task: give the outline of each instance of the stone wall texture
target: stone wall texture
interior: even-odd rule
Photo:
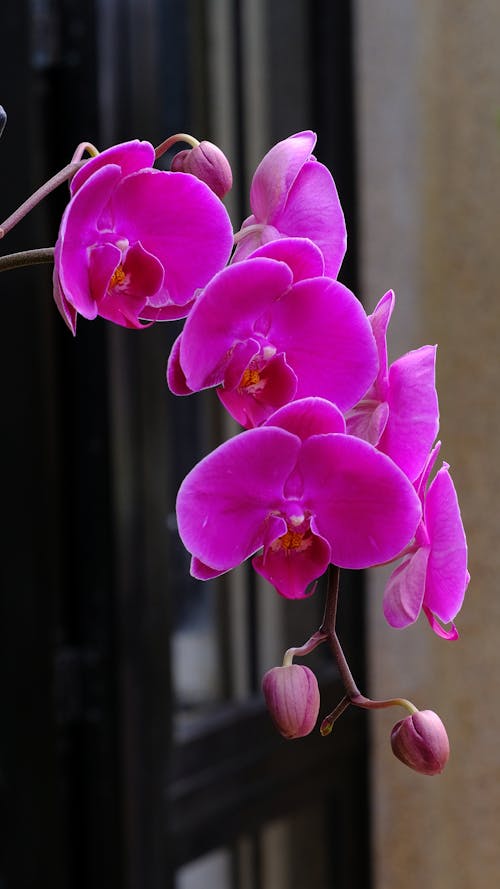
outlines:
[[[444,775],[430,779],[411,772],[393,758],[388,744],[391,725],[404,714],[387,710],[372,716],[375,889],[490,889],[500,885],[500,251],[500,2],[489,0],[355,0],[355,21],[361,215],[361,274],[363,296],[369,310],[389,287],[394,287],[398,301],[390,335],[393,356],[425,343],[438,343],[438,390],[440,394],[442,457],[450,463],[469,540],[471,584],[457,623],[461,638],[453,644],[436,638],[423,620],[403,632],[386,628],[381,613],[382,578],[374,572],[369,605],[371,695],[378,697],[398,695],[411,698],[418,707],[437,710],[447,726],[453,751]]]

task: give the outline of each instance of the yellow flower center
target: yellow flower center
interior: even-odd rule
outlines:
[[[253,386],[257,386],[260,382],[260,375],[258,370],[254,368],[247,367],[243,373],[239,386],[240,389],[248,388]]]
[[[287,532],[275,540],[271,545],[271,549],[275,551],[283,549],[290,553],[293,551],[302,552],[309,548],[312,544],[313,536],[310,531],[310,529],[307,529],[302,533],[288,529]]]
[[[302,544],[304,535],[294,531],[288,530],[283,536],[279,538],[279,542],[282,548],[291,549],[298,549]]]
[[[114,271],[109,284],[109,289],[113,289],[113,288],[122,284],[126,278],[126,274],[121,263],[120,263]]]

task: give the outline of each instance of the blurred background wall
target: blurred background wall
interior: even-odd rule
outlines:
[[[500,407],[497,393],[500,368],[499,236],[500,232],[500,5],[494,0],[376,0],[357,0],[355,5],[360,218],[360,269],[362,294],[371,309],[389,286],[395,289],[398,301],[392,324],[393,357],[424,342],[439,343],[437,371],[441,413],[442,458],[450,463],[469,539],[471,583],[457,623],[461,638],[452,644],[434,637],[422,619],[416,626],[400,633],[387,629],[380,614],[381,579],[373,577],[369,625],[371,694],[381,696],[405,693],[421,708],[436,709],[448,727],[453,752],[444,775],[432,780],[395,767],[387,740],[393,720],[389,713],[373,717],[372,789],[375,884],[379,889],[411,889],[425,885],[446,889],[488,889],[499,884],[500,872],[500,648],[498,643],[500,554],[499,469]]]

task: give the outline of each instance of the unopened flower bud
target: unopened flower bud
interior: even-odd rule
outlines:
[[[0,105],[0,136],[1,136],[5,126],[7,120],[7,116],[3,106]]]
[[[396,757],[411,768],[424,775],[435,775],[442,772],[448,760],[450,751],[446,730],[439,716],[431,710],[418,711],[395,724],[391,733],[391,746]]]
[[[311,732],[317,721],[320,703],[320,696],[316,676],[308,667],[297,664],[292,664],[287,666],[276,667],[268,671],[263,678],[262,687],[267,707],[278,730],[287,740],[306,736]]]
[[[189,173],[207,184],[220,199],[232,188],[232,172],[229,162],[221,150],[211,142],[201,141],[196,147],[180,151],[174,156],[171,165],[171,171]]]

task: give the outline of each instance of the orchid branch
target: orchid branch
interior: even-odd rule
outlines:
[[[397,698],[381,700],[373,700],[361,694],[356,684],[336,632],[336,618],[337,610],[340,572],[338,566],[330,566],[328,576],[327,591],[323,621],[317,634],[328,640],[330,648],[338,666],[340,675],[346,692],[346,696],[330,715],[326,717],[322,724],[321,729],[322,734],[329,734],[333,723],[348,705],[349,703],[365,709],[380,709],[395,706],[402,706],[412,714],[417,713],[417,708],[407,699]]]
[[[0,257],[0,272],[12,269],[34,265],[49,263],[54,261],[54,247],[48,247],[46,248],[39,248],[6,255]]]
[[[45,183],[36,191],[7,218],[0,226],[0,239],[4,237],[7,233],[39,203],[54,190],[60,185],[73,177],[77,170],[87,162],[86,160],[80,160],[66,166]]]

